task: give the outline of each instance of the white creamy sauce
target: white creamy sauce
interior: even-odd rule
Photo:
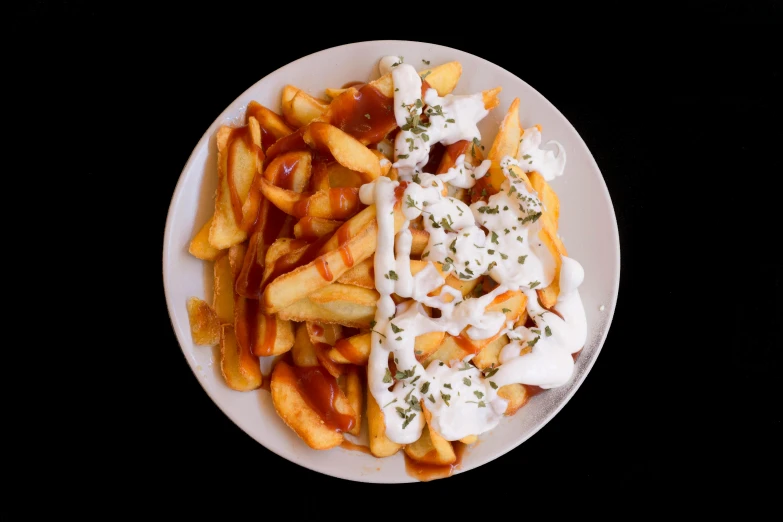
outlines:
[[[395,164],[401,179],[408,183],[401,201],[405,222],[395,239],[394,228],[395,190],[401,182],[382,177],[361,187],[359,196],[364,205],[376,204],[378,243],[374,258],[376,288],[379,294],[369,362],[368,385],[385,416],[387,437],[401,445],[417,441],[425,424],[419,401],[433,414],[433,428],[449,441],[491,430],[501,419],[508,403],[496,394],[503,385],[517,383],[554,387],[567,383],[573,371],[572,354],[583,347],[586,337],[586,321],[578,289],[584,276],[581,264],[563,256],[560,277],[561,290],[556,307],[563,319],[539,306],[535,289],[547,287],[555,276],[555,260],[539,237],[542,203],[535,192],[528,192],[521,181],[507,169],[510,164],[523,165],[522,161],[507,157],[501,162],[506,179],[500,192],[470,206],[448,195],[448,187],[469,188],[488,172],[489,160],[474,168],[461,155],[449,171],[439,175],[423,172],[432,145],[439,142],[446,144],[481,138],[476,124],[487,115],[481,95],[440,97],[431,88],[421,100],[421,80],[413,67],[386,56],[379,65],[390,68],[394,83],[395,117],[402,128],[395,141]],[[415,337],[432,332],[445,332],[456,337],[464,330],[475,341],[506,333],[512,341],[502,349],[499,369],[488,379],[468,361],[433,362],[426,369],[416,360]],[[503,313],[485,311],[496,297],[509,290],[521,290],[527,295],[527,310],[537,327],[514,329]],[[447,285],[432,262],[442,263],[443,272],[468,281],[487,274],[499,284],[494,290],[480,297],[464,298],[459,291]],[[431,262],[414,276],[410,269],[411,234],[408,228],[411,221],[421,216],[430,241],[421,259]],[[542,164],[553,172],[552,161],[540,154]],[[440,317],[430,318],[426,308],[440,310]],[[396,375],[389,372],[389,358],[395,361]],[[527,345],[533,346],[531,354],[519,355]],[[407,300],[396,306],[392,294]],[[420,122],[422,113],[429,117],[429,123]]]
[[[546,181],[550,181],[562,175],[564,171],[566,160],[566,151],[559,142],[552,140],[545,145],[554,145],[557,149],[557,154],[553,151],[540,148],[542,138],[541,131],[536,127],[532,127],[524,130],[518,151],[517,157],[523,170],[527,172],[537,171],[543,176]]]

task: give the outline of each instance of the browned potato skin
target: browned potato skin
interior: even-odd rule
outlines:
[[[187,307],[193,342],[197,345],[215,345],[219,344],[220,338],[220,322],[214,310],[204,301],[195,297],[190,297],[187,303]]]
[[[296,384],[296,377],[291,367],[284,361],[279,361],[275,366],[271,376],[271,382],[270,386],[273,405],[280,418],[311,448],[319,450],[329,449],[339,445],[344,439],[342,433],[325,426],[316,412],[309,407],[298,390]],[[354,414],[346,399],[343,397],[337,401],[338,412]]]
[[[431,420],[432,416],[422,401],[422,409],[427,423],[419,439],[412,444],[406,445],[404,452],[412,459],[423,464],[436,465],[448,465],[453,464],[456,460],[456,456],[452,444],[437,433],[431,425]]]

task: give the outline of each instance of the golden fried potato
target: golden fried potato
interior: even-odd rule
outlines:
[[[258,122],[260,126],[262,134],[262,148],[266,151],[271,144],[293,132],[293,130],[287,125],[282,117],[255,101],[251,101],[246,110],[246,118],[254,117]]]
[[[283,115],[287,123],[295,128],[301,127],[322,116],[328,108],[329,102],[315,98],[304,91],[291,85],[286,85],[282,94],[281,103]]]
[[[374,270],[374,265],[373,258],[371,257],[355,265],[338,279],[337,282],[361,287],[369,289],[375,289]]]
[[[278,208],[288,214],[300,218],[307,216],[333,220],[340,220],[349,218],[358,212],[362,205],[358,196],[359,188],[333,188],[312,193],[298,193],[278,187],[264,179],[261,183],[261,189],[265,197]]]
[[[558,228],[559,214],[559,199],[557,195],[541,174],[536,171],[526,173],[532,186],[538,194],[539,198],[543,204],[542,216],[541,218],[546,224],[550,232],[556,232]]]
[[[303,367],[318,366],[319,362],[316,356],[315,350],[308,334],[307,328],[305,323],[298,323],[296,326],[295,340],[292,349],[292,355],[293,361],[296,366]]]
[[[478,368],[482,370],[499,365],[499,356],[502,348],[510,342],[506,334],[498,337],[483,347],[479,353],[472,359],[472,363]]]
[[[477,442],[478,440],[478,436],[476,435],[470,435],[458,440],[462,443],[467,445],[471,445]]]
[[[452,92],[457,84],[462,72],[462,68],[459,62],[455,61],[419,71],[419,75],[433,88],[437,91],[439,96],[444,96]],[[393,98],[394,94],[394,87],[391,73],[389,73],[370,83],[387,97]]]
[[[335,188],[340,188],[344,187],[353,188],[360,188],[364,183],[362,174],[337,163],[332,163],[327,166],[327,174],[330,187]]]
[[[335,283],[309,294],[308,299],[312,302],[318,304],[325,304],[336,301],[344,301],[367,307],[374,307],[381,296],[376,290],[338,283]]]
[[[337,341],[339,339],[343,337],[343,326],[336,324],[323,324],[309,321],[305,323],[311,343],[316,344],[321,343],[333,346]]]
[[[326,89],[325,90],[325,94],[329,97],[333,99],[338,97],[338,96],[349,89],[345,88],[328,88]]]
[[[545,308],[552,308],[556,304],[560,289],[559,284],[559,280],[562,263],[562,256],[567,256],[567,252],[565,246],[556,233],[551,233],[545,226],[539,232],[539,237],[546,246],[552,255],[555,261],[555,274],[553,280],[546,288],[537,290],[538,299]]]
[[[209,242],[209,232],[214,218],[210,218],[202,227],[190,243],[188,252],[197,258],[207,261],[214,261],[222,251],[212,246]]]
[[[376,308],[374,304],[370,307],[353,303],[348,301],[341,301],[337,300],[318,304],[312,302],[308,298],[304,298],[278,311],[278,317],[295,321],[310,321],[328,324],[339,324],[345,326],[357,328],[370,328],[370,324],[374,319]]]
[[[235,129],[222,125],[216,135],[218,154],[218,186],[215,201],[215,211],[209,234],[209,242],[214,248],[223,249],[244,241],[247,237],[247,232],[241,228],[243,217],[243,206],[248,196],[254,176],[260,171],[263,157],[260,140],[260,128],[256,119],[252,117],[248,126]]]
[[[220,338],[220,322],[214,310],[204,301],[195,297],[190,297],[187,302],[187,308],[193,342],[197,345],[215,345],[219,344]]]
[[[381,171],[379,158],[365,146],[355,138],[334,126],[323,122],[314,122],[305,129],[303,136],[305,143],[318,152],[331,155],[341,165],[353,171],[360,173],[364,182],[368,183],[379,177]]]
[[[220,335],[221,371],[228,386],[232,389],[239,391],[248,391],[256,389],[262,385],[263,379],[258,358],[248,351],[242,349],[236,341],[233,328],[229,325],[222,325]]]
[[[307,216],[300,219],[294,227],[294,234],[295,238],[300,239],[310,240],[332,235],[343,223],[342,221],[311,217]]]
[[[269,162],[263,173],[263,178],[278,187],[298,193],[304,192],[308,187],[310,180],[312,168],[312,153],[309,151],[291,151],[279,155]]]
[[[384,416],[379,406],[372,395],[368,386],[367,393],[367,408],[366,413],[368,421],[369,445],[371,453],[376,457],[385,457],[393,455],[398,452],[402,445],[392,442],[385,434],[386,429]]]
[[[505,178],[500,165],[501,160],[506,156],[516,157],[519,144],[523,131],[520,123],[518,110],[519,104],[519,99],[515,97],[506,115],[501,123],[494,141],[491,148],[488,156],[492,163],[489,171],[490,181],[493,187],[498,191]]]
[[[438,465],[449,465],[456,462],[456,456],[452,444],[437,433],[431,426],[431,414],[422,401],[422,408],[427,424],[424,429],[420,438],[412,444],[408,444],[404,449],[405,453],[412,459],[423,464]]]
[[[214,263],[214,267],[213,308],[219,320],[222,325],[227,324],[233,325],[234,319],[234,276],[232,272],[229,255],[221,255]]]
[[[361,422],[363,407],[363,394],[361,377],[359,374],[359,369],[355,366],[349,366],[344,376],[345,381],[344,388],[344,392],[355,414],[354,421],[354,426],[347,432],[358,437],[361,429]]]
[[[498,396],[508,401],[507,407],[504,413],[505,416],[510,416],[517,412],[527,401],[529,397],[528,389],[523,384],[510,384],[502,387],[498,390]]]
[[[297,377],[292,368],[284,361],[277,361],[271,376],[271,389],[272,401],[276,411],[283,421],[311,448],[320,450],[327,449],[337,446],[344,440],[342,433],[325,425],[318,413],[310,407],[300,392],[297,385]],[[352,408],[341,391],[335,398],[335,407],[338,412],[347,415],[356,415]]]
[[[353,336],[337,340],[333,347],[328,353],[328,357],[333,361],[340,364],[366,365],[369,358],[371,346],[371,333],[362,333]]]

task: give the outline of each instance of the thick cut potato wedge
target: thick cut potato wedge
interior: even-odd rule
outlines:
[[[264,315],[257,301],[237,296],[235,303],[235,332],[237,340],[241,347],[250,351],[257,356],[268,356],[279,355],[290,350],[294,343],[294,334],[293,325],[290,321],[282,319],[274,315]]]
[[[296,326],[295,340],[292,349],[292,356],[295,366],[304,367],[318,366],[319,362],[313,345],[308,334],[307,328],[305,323],[298,323]]]
[[[478,368],[482,370],[499,365],[499,356],[502,349],[509,341],[507,335],[503,335],[498,337],[488,344],[472,359],[472,363]]]
[[[333,324],[322,324],[315,322],[306,322],[305,324],[311,343],[315,344],[322,343],[332,346],[337,342],[337,340],[343,337],[343,329],[341,325]]]
[[[326,168],[328,177],[329,186],[333,188],[349,187],[358,188],[364,183],[362,174],[346,167],[338,163],[329,163]]]
[[[360,173],[364,182],[368,183],[381,176],[380,159],[364,145],[353,137],[338,128],[323,122],[313,122],[304,131],[303,138],[306,144],[320,153],[330,155],[341,165],[353,171]]]
[[[311,448],[320,450],[327,449],[337,446],[344,440],[343,434],[325,425],[316,411],[311,408],[297,386],[297,377],[292,367],[284,361],[279,361],[272,372],[270,385],[273,404],[279,416]],[[339,413],[354,416],[354,411],[341,391],[335,398],[335,407]]]
[[[362,206],[358,196],[359,188],[333,188],[312,193],[299,193],[278,187],[264,179],[261,183],[261,189],[264,196],[280,210],[297,218],[308,217],[314,217],[332,220],[341,220],[349,218],[358,212]]]
[[[187,308],[193,342],[197,345],[217,345],[220,341],[220,322],[214,310],[204,301],[195,297],[190,297],[187,302]]]
[[[517,412],[527,401],[529,397],[528,389],[523,384],[510,384],[502,387],[498,390],[498,396],[508,401],[507,407],[504,413],[505,416],[510,416]]]
[[[319,252],[321,254],[336,250],[349,238],[353,238],[364,228],[375,221],[376,213],[376,209],[375,205],[370,205],[341,225],[337,232],[328,239]]]
[[[295,321],[310,321],[328,324],[338,324],[349,327],[369,329],[375,315],[376,309],[375,304],[371,307],[360,305],[347,301],[335,301],[318,304],[312,302],[308,298],[304,298],[278,311],[278,317]]]
[[[536,171],[526,173],[532,186],[538,194],[539,198],[544,206],[541,219],[545,221],[547,227],[550,232],[556,232],[558,228],[559,214],[559,199],[557,195],[541,174]]]
[[[539,233],[539,237],[547,247],[555,260],[555,275],[550,285],[543,289],[537,290],[537,296],[543,307],[550,309],[555,306],[560,291],[559,282],[560,273],[562,262],[562,256],[567,256],[567,252],[563,243],[557,235],[549,232],[546,227],[542,227]]]
[[[366,413],[368,421],[369,445],[371,453],[376,457],[387,457],[393,455],[399,451],[402,445],[392,442],[385,434],[386,429],[384,416],[368,387],[367,392],[367,408]]]
[[[303,217],[298,221],[294,227],[294,234],[295,238],[300,239],[311,240],[332,235],[343,223],[342,221],[311,217]]]
[[[304,91],[291,85],[286,85],[282,92],[281,104],[283,115],[287,123],[293,127],[298,128],[308,124],[313,120],[323,116],[328,108],[329,102],[315,98]]]
[[[282,117],[255,101],[251,101],[246,110],[246,118],[254,117],[258,122],[260,126],[262,135],[262,146],[265,152],[272,144],[281,138],[293,133],[293,130],[287,125]]]
[[[373,258],[371,257],[356,265],[339,278],[337,282],[340,283],[353,285],[369,289],[375,289],[374,270],[374,265]]]
[[[214,248],[223,249],[243,241],[247,238],[247,232],[242,229],[243,214],[242,209],[250,191],[251,185],[256,173],[260,171],[263,158],[260,140],[261,134],[257,120],[251,117],[249,126],[234,129],[224,126],[219,129],[216,137],[218,153],[218,186],[215,201],[215,212],[209,234],[209,242]]]
[[[404,450],[408,457],[420,463],[434,465],[449,465],[456,462],[456,456],[452,444],[437,433],[431,426],[431,414],[424,405],[422,400],[422,410],[427,424],[422,432],[421,436],[415,443],[406,445]]]
[[[467,445],[471,445],[477,442],[478,440],[478,436],[476,435],[471,435],[461,438],[460,442]]]
[[[363,404],[363,393],[361,377],[358,368],[354,366],[348,366],[344,374],[344,392],[348,401],[355,413],[355,425],[347,432],[353,435],[358,436],[361,430],[361,424],[362,412],[364,411]]]
[[[307,264],[279,277],[270,283],[264,294],[264,302],[268,313],[274,313],[295,303],[313,292],[329,285],[350,269],[356,263],[362,262],[373,254],[377,245],[377,224],[373,220],[354,237],[345,243],[339,250],[335,250],[326,253]],[[395,232],[403,225],[395,223]],[[402,215],[397,205],[394,213]],[[346,258],[353,260],[350,265],[346,263]]]
[[[333,361],[340,364],[345,364],[366,365],[369,359],[371,344],[371,333],[362,333],[350,337],[337,340],[333,347],[328,353],[328,357]]]
[[[419,71],[419,75],[424,77],[428,85],[437,91],[439,96],[444,96],[452,92],[456,86],[462,73],[462,68],[459,62],[454,61],[431,68],[426,69]],[[394,88],[392,74],[389,73],[370,83],[387,97],[393,98],[394,94]]]
[[[329,97],[333,99],[338,97],[338,96],[349,89],[346,88],[326,88],[325,90],[325,94]]]
[[[278,187],[298,193],[304,192],[307,188],[309,184],[312,170],[312,153],[309,151],[292,151],[281,154],[269,162],[263,173],[263,178]]]
[[[213,308],[221,325],[229,324],[233,326],[234,316],[234,276],[232,272],[229,255],[221,255],[214,263]]]
[[[491,148],[488,156],[492,163],[489,171],[490,181],[493,187],[498,190],[505,179],[500,164],[501,160],[507,155],[516,158],[517,151],[523,130],[520,124],[518,106],[519,108],[519,99],[515,98],[510,106],[506,115],[501,123],[494,141]]]
[[[263,379],[258,358],[248,351],[242,349],[236,341],[233,327],[224,324],[221,328],[220,340],[221,360],[221,371],[228,386],[232,389],[239,391],[248,391],[256,389],[262,385]]]
[[[189,248],[189,253],[199,259],[207,261],[214,261],[222,251],[212,246],[209,242],[209,232],[214,218],[210,218],[202,227],[190,243]]]
[[[374,307],[381,295],[375,290],[349,285],[335,283],[314,292],[308,295],[308,299],[312,302],[318,304],[326,304],[336,301],[344,301],[367,307]]]

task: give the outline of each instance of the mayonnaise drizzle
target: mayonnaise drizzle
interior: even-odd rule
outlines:
[[[542,174],[546,181],[551,181],[563,174],[566,161],[566,152],[562,145],[557,141],[551,140],[546,145],[555,145],[557,149],[557,154],[553,151],[540,148],[542,137],[541,131],[535,126],[524,130],[518,151],[517,157],[522,167],[526,172],[537,171]]]
[[[422,399],[433,416],[433,428],[449,441],[491,430],[502,417],[508,403],[496,393],[504,384],[519,383],[553,387],[567,383],[573,371],[572,353],[582,348],[587,335],[584,312],[577,288],[585,275],[579,263],[563,256],[559,282],[561,289],[556,308],[563,318],[539,306],[535,289],[547,287],[555,277],[555,260],[540,239],[542,201],[508,170],[510,164],[526,165],[510,156],[501,161],[506,180],[490,200],[469,205],[448,195],[448,185],[467,189],[488,172],[489,160],[474,168],[461,155],[452,169],[439,175],[423,172],[432,145],[439,142],[448,144],[480,137],[477,123],[487,115],[481,95],[440,97],[433,88],[420,100],[421,80],[414,68],[395,59],[396,66],[390,67],[395,87],[395,117],[402,128],[395,141],[395,168],[408,184],[403,196],[402,209],[406,222],[394,237],[395,190],[400,183],[383,176],[360,188],[360,199],[365,205],[376,204],[378,243],[374,258],[375,284],[379,293],[368,372],[368,387],[384,413],[387,437],[402,445],[417,441],[425,424],[419,403]],[[426,369],[416,360],[415,337],[432,332],[445,332],[456,337],[464,330],[475,341],[506,332],[511,340],[501,351],[499,371],[487,380],[469,361],[433,362]],[[522,290],[527,296],[527,311],[536,323],[536,328],[513,327],[503,313],[485,311],[496,297],[509,290]],[[487,274],[500,284],[493,290],[478,298],[464,298],[459,291],[447,285],[432,262],[443,263],[443,272],[468,281]],[[422,215],[425,229],[431,234],[422,259],[431,262],[414,276],[410,268],[411,234],[408,223]],[[431,318],[424,307],[440,310],[440,317]],[[424,111],[429,117],[429,127],[417,120]],[[393,359],[398,373],[390,375],[389,358]],[[533,347],[531,354],[519,355],[530,342]],[[407,300],[395,306],[392,293]],[[542,163],[552,162],[543,155]]]

